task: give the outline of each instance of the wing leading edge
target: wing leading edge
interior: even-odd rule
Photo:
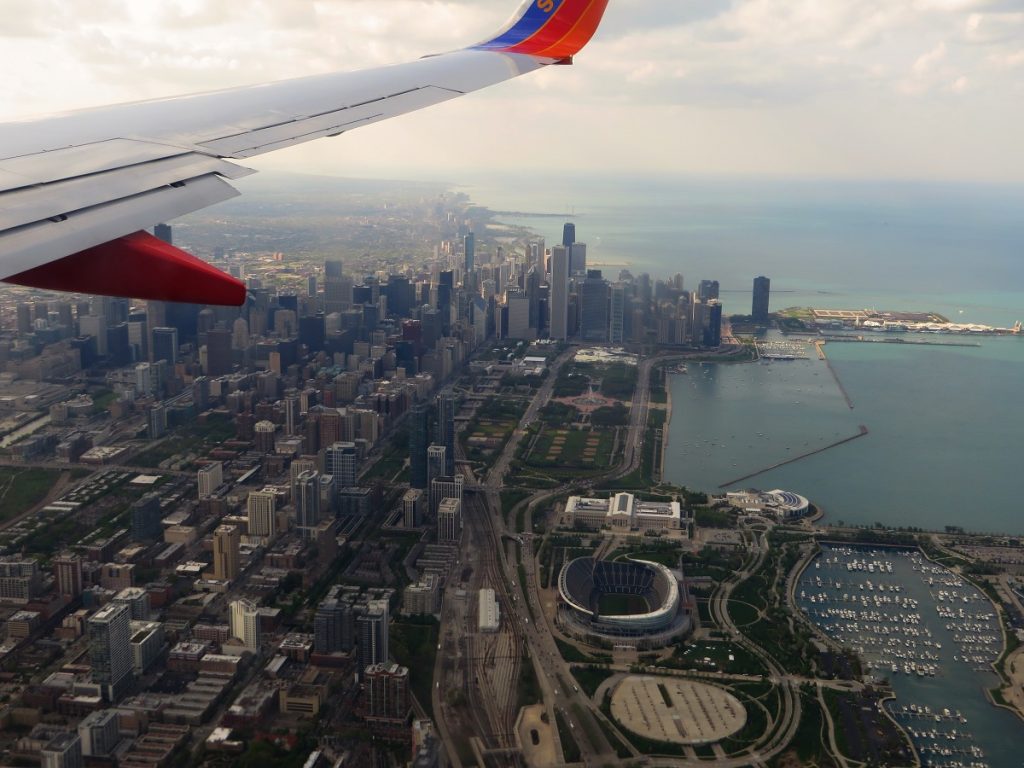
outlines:
[[[227,181],[253,172],[232,162],[318,138],[331,136],[436,104],[555,63],[567,63],[593,36],[609,0],[528,0],[500,34],[470,48],[379,69],[322,75],[234,89],[111,106],[28,121],[0,124],[0,280],[35,287],[148,299],[236,305],[244,302],[244,286],[189,254],[148,237],[142,230],[239,194]]]

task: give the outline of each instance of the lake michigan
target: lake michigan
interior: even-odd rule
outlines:
[[[494,210],[527,213],[573,213],[578,239],[588,243],[588,259],[615,280],[621,268],[662,279],[681,272],[689,289],[702,279],[719,279],[726,314],[749,314],[751,280],[761,273],[772,278],[772,311],[792,306],[936,311],[955,321],[1007,326],[1024,316],[1024,188],[973,185],[804,181],[742,181],[620,178],[600,181],[581,176],[530,186],[482,181],[467,190],[475,201]],[[665,479],[716,493],[731,481],[868,428],[867,436],[731,486],[794,489],[822,507],[830,521],[935,528],[957,524],[969,530],[1024,534],[1024,507],[1018,487],[1024,419],[1024,337],[978,338],[939,336],[930,341],[980,343],[979,347],[832,343],[826,351],[854,406],[850,410],[825,364],[812,352],[808,361],[690,366],[687,374],[674,377]],[[551,243],[560,241],[562,218],[502,214],[498,220],[530,228]]]

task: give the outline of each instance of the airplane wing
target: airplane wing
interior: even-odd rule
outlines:
[[[200,260],[144,232],[146,228],[239,195],[229,181],[254,172],[234,161],[319,138],[332,136],[448,100],[549,65],[567,63],[593,37],[609,0],[527,0],[503,31],[476,46],[403,64],[356,72],[321,75],[226,90],[110,106],[0,125],[0,281],[63,291],[209,304],[240,305],[245,299],[244,285]]]

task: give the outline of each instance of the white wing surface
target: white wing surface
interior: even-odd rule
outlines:
[[[232,162],[318,138],[332,136],[448,100],[555,63],[568,63],[595,32],[608,0],[529,0],[499,36],[471,48],[373,70],[315,76],[247,87],[91,109],[34,120],[0,124],[0,280],[42,288],[173,301],[216,304],[241,304],[245,296],[244,286],[201,261],[141,231],[156,224],[231,198],[239,193],[227,182],[253,172]]]

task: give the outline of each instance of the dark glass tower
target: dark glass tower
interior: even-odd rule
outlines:
[[[575,224],[570,222],[564,224],[563,229],[562,245],[567,248],[573,244],[576,240]]]
[[[770,279],[764,276],[754,278],[753,285],[752,318],[754,323],[761,325],[767,325],[769,321]]]
[[[438,443],[446,447],[445,468],[445,475],[450,476],[455,476],[455,424],[456,398],[453,390],[447,389],[438,395],[437,401],[438,419]]]

